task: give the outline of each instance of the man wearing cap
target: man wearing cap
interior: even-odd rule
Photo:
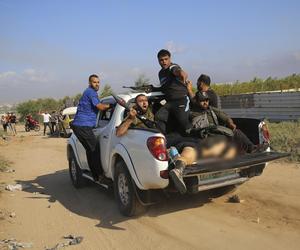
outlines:
[[[210,88],[210,86],[211,80],[209,76],[204,74],[201,74],[198,79],[197,82],[197,91],[196,93],[200,92],[208,96],[209,98],[210,106],[213,107],[218,108],[218,96],[215,92],[215,91]],[[192,104],[195,104],[195,94],[193,93],[192,86],[192,82],[188,80],[187,85],[188,93],[191,100]]]
[[[207,133],[201,135],[207,136],[220,134],[232,139],[239,149],[247,153],[251,153],[259,149],[258,147],[252,143],[246,135],[240,130],[236,126],[231,118],[225,113],[219,109],[214,107],[210,107],[210,102],[209,98],[206,93],[197,92],[195,97],[196,105],[193,105],[192,111],[190,116],[193,127],[192,134],[196,132],[197,133],[206,130]],[[224,124],[226,126],[220,126]]]
[[[74,133],[85,149],[86,151],[87,161],[93,177],[95,181],[100,181],[103,171],[101,167],[99,151],[99,144],[93,132],[93,128],[95,127],[98,110],[103,111],[109,109],[111,105],[100,103],[100,101],[97,92],[99,90],[100,82],[99,77],[94,74],[89,76],[89,84],[88,88],[84,91],[82,96],[79,101],[76,114],[72,123],[71,122],[71,127]]]

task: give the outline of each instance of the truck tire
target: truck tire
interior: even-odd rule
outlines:
[[[134,181],[133,181],[125,163],[122,161],[118,161],[116,165],[114,176],[114,191],[118,206],[121,213],[122,214],[129,217],[132,216],[137,215],[138,212],[142,210],[142,205],[139,201],[136,194]]]
[[[82,175],[82,172],[78,164],[75,156],[73,150],[71,150],[69,161],[69,172],[72,183],[75,188],[80,188],[84,186],[85,182],[85,180]]]

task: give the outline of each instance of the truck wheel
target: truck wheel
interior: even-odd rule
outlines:
[[[75,188],[80,188],[84,186],[84,181],[85,181],[82,175],[82,172],[78,164],[75,156],[72,150],[71,153],[69,161],[69,172],[72,183],[73,184]]]
[[[120,162],[117,162],[115,171],[114,176],[114,191],[117,202],[121,213],[126,216],[133,216],[137,214],[140,210],[141,207],[142,209],[142,205],[137,198],[135,190],[135,184],[131,177],[129,172],[127,169],[126,164],[122,161],[118,161]]]

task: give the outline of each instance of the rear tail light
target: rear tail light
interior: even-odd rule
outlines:
[[[165,140],[163,137],[149,137],[147,141],[147,146],[152,155],[156,158],[155,159],[162,161],[168,161],[167,152]]]
[[[263,136],[266,142],[270,142],[270,133],[268,129],[269,128],[265,128],[264,130],[263,128]]]
[[[270,140],[271,138],[269,130],[267,124],[263,121],[257,126],[259,127],[260,141],[261,144],[266,143],[270,144]]]

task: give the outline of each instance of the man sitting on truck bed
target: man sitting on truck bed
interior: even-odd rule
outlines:
[[[260,145],[258,146],[254,145],[246,135],[240,130],[236,126],[231,118],[225,113],[219,109],[210,106],[210,101],[208,96],[201,92],[197,92],[196,97],[196,101],[190,114],[190,117],[193,127],[191,135],[200,137],[205,138],[209,136],[219,135],[223,135],[232,140],[237,146],[240,152],[252,153],[264,149]]]

